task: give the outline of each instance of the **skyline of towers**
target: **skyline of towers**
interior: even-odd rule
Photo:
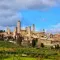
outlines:
[[[17,28],[16,26],[13,32],[14,36],[16,33],[21,33],[21,22],[22,21],[18,20],[17,24]],[[34,24],[31,26],[29,26],[25,28],[26,32],[30,35],[30,32],[33,31],[34,33],[35,29],[35,25]],[[10,32],[11,32],[9,28],[7,26],[7,33],[10,34]]]
[[[26,27],[26,29],[25,29],[29,35],[31,31],[35,31],[35,25],[34,24],[31,26]],[[20,19],[17,23],[17,33],[20,33],[21,29],[21,23]]]

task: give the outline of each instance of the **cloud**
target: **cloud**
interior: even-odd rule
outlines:
[[[60,33],[60,23],[59,23],[55,25],[52,25],[50,29],[46,29],[46,32],[55,33]]]
[[[48,7],[52,7],[57,5],[59,3],[55,0],[21,0],[23,1],[19,0],[16,0],[16,3],[18,3],[18,6],[23,9],[44,9]]]
[[[0,30],[6,30],[6,27],[2,26],[0,26]]]
[[[52,27],[58,29],[56,28],[60,28],[60,23],[59,23],[55,25],[52,25]]]
[[[4,26],[0,26],[0,30],[4,30],[7,31],[7,27]],[[14,31],[15,26],[11,26],[13,27],[8,27],[10,30],[10,31]]]
[[[50,7],[57,6],[59,4],[60,0],[0,0],[0,26],[6,26],[4,27],[8,26],[12,27],[10,26],[15,26],[18,19],[20,18],[18,14],[20,10],[25,9],[44,9]]]

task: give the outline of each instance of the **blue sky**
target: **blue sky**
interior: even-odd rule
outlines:
[[[51,8],[43,11],[39,10],[21,10],[20,13],[22,15],[21,19],[22,25],[23,26],[27,25],[25,26],[35,24],[36,26],[37,31],[38,30],[43,29],[51,29],[53,25],[58,25],[56,24],[60,23],[60,8],[58,7],[53,7],[55,8]]]

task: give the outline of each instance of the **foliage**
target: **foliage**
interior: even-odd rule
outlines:
[[[10,42],[6,41],[0,41],[0,47],[12,48],[15,47],[15,48],[18,47],[19,47],[19,46]]]
[[[5,30],[0,30],[0,34],[2,32],[5,32]]]
[[[37,42],[37,39],[33,39],[32,42],[32,47],[35,47]]]
[[[58,43],[55,47],[57,49],[59,49],[60,48]]]
[[[28,47],[20,47],[12,43],[8,42],[4,41],[6,42],[0,41],[0,60],[3,60],[1,59],[5,60],[9,60],[10,58],[10,60],[14,59],[21,60],[26,60],[24,59],[29,60],[39,60],[37,59],[41,60],[45,60],[43,59],[48,60],[59,60],[60,58],[60,50],[58,49],[51,49],[47,47],[42,48],[38,49],[31,47],[32,48]],[[26,55],[26,57],[22,57],[22,54]]]

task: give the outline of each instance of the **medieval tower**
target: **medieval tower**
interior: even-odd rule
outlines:
[[[20,33],[21,27],[21,22],[19,20],[17,23],[17,33]]]
[[[32,28],[33,33],[35,30],[35,25],[33,23]]]
[[[10,30],[8,26],[7,28],[7,32],[8,36],[10,34]]]

